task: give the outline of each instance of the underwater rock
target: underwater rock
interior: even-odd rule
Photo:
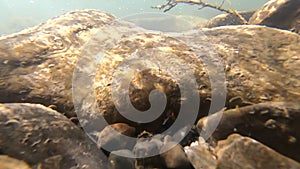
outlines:
[[[230,14],[221,14],[209,20],[205,23],[198,25],[198,27],[203,28],[210,28],[222,26],[233,25],[243,25],[243,23],[236,15]],[[254,14],[254,11],[247,11],[243,12],[239,12],[240,15],[247,21],[249,21],[250,17]]]
[[[118,123],[125,123],[137,129],[137,134],[145,129],[151,132],[161,131],[161,128],[169,128],[165,124],[166,119],[173,119],[190,116],[190,114],[179,115],[180,106],[184,103],[191,103],[185,98],[179,98],[184,94],[191,96],[200,95],[200,102],[199,117],[205,116],[209,110],[212,97],[210,79],[210,75],[218,75],[217,64],[222,61],[221,69],[225,69],[227,93],[217,90],[215,98],[226,98],[225,107],[230,108],[269,101],[300,101],[299,67],[300,39],[298,35],[286,31],[253,25],[249,26],[229,26],[199,30],[182,34],[163,34],[159,32],[151,32],[126,22],[118,21],[112,22],[115,18],[107,14],[92,10],[85,10],[67,13],[38,26],[13,35],[5,36],[0,38],[0,60],[0,86],[1,102],[27,102],[42,103],[70,116],[74,116],[71,87],[74,67],[77,60],[73,81],[73,93],[77,108],[82,110],[80,120],[82,127],[92,129],[88,132],[99,132],[104,128],[92,128],[99,123],[99,117],[103,116],[109,124]],[[120,114],[119,108],[127,110],[131,104],[135,111],[127,111],[134,116],[139,116],[136,110],[143,111],[148,110],[151,106],[149,98],[150,92],[153,101],[158,105],[163,105],[161,93],[151,94],[154,88],[166,94],[166,106],[164,112],[156,111],[151,112],[160,117],[150,122],[143,122],[131,120]],[[194,90],[190,90],[183,93],[178,84],[178,78],[183,82],[191,82],[191,77],[183,74],[187,69],[191,70],[197,84]],[[220,106],[212,108],[213,113],[223,108],[222,103]],[[87,80],[89,76],[95,77],[95,84]],[[202,62],[209,59],[212,63],[209,67]],[[217,80],[215,86],[224,86],[223,82]],[[116,98],[112,98],[112,88],[118,94]],[[130,59],[140,60],[136,62],[122,62]],[[126,68],[131,68],[141,72],[127,71]],[[149,69],[143,69],[143,64],[150,65]],[[128,93],[129,98],[119,97]],[[183,120],[181,128],[185,127]],[[126,86],[129,80],[130,86]],[[211,71],[209,75],[207,68]]]
[[[223,116],[212,136],[213,140],[220,140],[224,139],[233,133],[238,133],[255,139],[259,141],[280,153],[296,160],[300,162],[300,149],[295,147],[300,147],[300,132],[300,107],[299,102],[294,103],[276,102],[269,102],[267,103],[262,103],[228,110],[219,112],[210,116],[202,118],[198,121],[197,127],[200,132],[205,132],[205,130],[209,130],[211,124],[215,123],[219,116]]]
[[[209,38],[211,43],[214,47],[223,62],[226,75],[227,97],[228,102],[226,105],[227,108],[234,108],[237,106],[242,107],[242,106],[270,101],[290,101],[295,103],[300,101],[300,76],[299,72],[300,58],[300,37],[296,34],[286,31],[261,26],[251,25],[244,25],[240,26],[229,26],[216,28],[204,29],[204,34]]]
[[[147,141],[138,141],[135,146],[133,150],[133,152],[137,157],[136,161],[136,166],[138,167],[157,168],[161,168],[162,166],[161,157],[160,159],[159,151],[160,149],[155,142]]]
[[[0,168],[3,169],[31,169],[31,167],[23,161],[15,159],[5,155],[0,155],[0,163],[1,167]]]
[[[162,146],[160,150],[160,156],[165,167],[171,169],[190,169],[192,168],[190,163],[187,157],[186,156],[182,146],[179,144],[175,142],[168,142]]]
[[[134,155],[130,150],[122,149],[123,150],[113,151],[111,152],[108,159],[109,163],[109,169],[135,169],[135,159],[129,157],[134,157]],[[117,154],[121,155],[123,156],[118,156]]]
[[[277,29],[254,25],[244,25],[242,26],[229,26],[214,28],[171,36],[158,33],[147,33],[142,30],[137,33],[124,28],[120,40],[112,43],[110,49],[106,48],[105,56],[98,68],[95,77],[95,98],[98,107],[97,111],[90,109],[83,111],[83,115],[97,119],[101,114],[108,123],[126,123],[136,128],[138,133],[144,129],[156,133],[163,125],[165,120],[173,113],[176,118],[180,109],[180,91],[176,80],[172,77],[176,76],[185,82],[191,82],[191,77],[180,75],[182,68],[190,68],[197,82],[197,89],[188,91],[190,95],[200,95],[199,117],[205,116],[210,108],[211,100],[211,86],[207,70],[211,70],[210,75],[220,76],[216,65],[222,62],[220,68],[225,70],[227,93],[218,89],[226,85],[220,80],[215,78],[217,88],[215,92],[215,98],[226,98],[225,107],[230,108],[238,107],[269,101],[300,101],[300,76],[299,72],[300,56],[300,38],[297,34]],[[135,117],[140,114],[131,110],[131,103],[134,110],[145,111],[150,108],[149,93],[155,89],[160,90],[166,94],[167,100],[165,111],[155,120],[149,123],[141,123],[132,121],[121,115],[116,107],[120,108]],[[83,52],[87,59],[104,49],[98,46],[102,39],[95,38],[89,42]],[[74,88],[76,90],[91,90],[84,88],[86,80],[78,78],[81,85]],[[160,100],[158,95],[152,97],[155,104],[163,104]],[[212,61],[212,66],[208,67],[203,64],[204,59]],[[153,63],[151,68],[142,70],[143,64]],[[92,103],[81,101],[81,107],[87,107]],[[220,107],[213,107],[211,111],[215,112],[223,108],[220,102]],[[91,92],[80,94],[85,99]],[[113,90],[118,94],[114,99],[111,94]],[[170,69],[174,74],[164,73]],[[135,74],[134,69],[142,71]],[[93,125],[89,120],[86,125]],[[127,59],[136,60],[130,63]],[[185,114],[180,119],[190,115]],[[208,52],[214,52],[219,55],[212,54]],[[123,97],[123,95],[129,96],[129,98]],[[129,87],[125,86],[130,82]],[[111,33],[115,31],[110,29]]]
[[[32,167],[32,169],[50,169],[55,168],[59,169],[62,168],[62,164],[63,156],[61,155],[55,155],[53,156],[52,156],[43,160],[37,164]]]
[[[196,146],[184,147],[186,155],[192,165],[195,169],[216,169],[217,164],[216,157],[211,151],[209,151],[207,147],[200,145],[194,145]]]
[[[0,104],[0,152],[15,158],[24,160],[26,162],[30,165],[35,165],[43,167],[67,169],[74,168],[106,168],[107,164],[107,158],[96,146],[84,132],[64,116],[61,114],[51,109],[38,104],[20,103],[9,103],[7,104]],[[55,166],[48,166],[51,164]]]
[[[126,148],[131,149],[132,149],[135,143],[136,142],[127,142],[124,138],[123,140],[121,136],[123,135],[131,137],[135,136],[135,128],[123,123],[114,123],[116,124],[109,125],[106,127],[99,133],[98,138],[98,146],[99,148],[108,149],[109,147],[110,151],[112,151]],[[127,147],[132,147],[130,148]]]
[[[300,168],[300,164],[293,160],[283,156],[275,151],[260,143],[248,137],[243,137],[237,134],[234,134],[230,136],[225,140],[218,142],[218,146],[216,148],[216,153],[218,157],[218,161],[217,168],[220,169],[243,169],[247,168],[264,169],[273,169],[277,168],[288,169],[293,169]]]
[[[35,27],[24,30],[18,33],[0,37],[0,102],[18,102],[39,103],[53,108],[62,113],[65,113],[68,117],[75,116],[72,100],[72,77],[74,66],[81,51],[83,44],[88,41],[95,32],[104,25],[115,19],[114,16],[94,10],[82,10],[68,13],[52,19]]]
[[[262,8],[256,11],[250,19],[249,22],[251,24],[265,25],[271,27],[272,27],[289,30],[293,30],[299,33],[300,29],[300,1],[298,0],[271,0],[264,4]]]

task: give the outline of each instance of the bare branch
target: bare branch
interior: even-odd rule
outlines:
[[[202,9],[206,7],[212,8],[220,11],[228,13],[234,15],[239,18],[242,22],[244,24],[248,24],[248,23],[245,19],[245,18],[240,15],[237,11],[229,9],[226,9],[222,7],[224,3],[225,0],[222,0],[221,5],[216,5],[204,2],[201,0],[168,0],[168,2],[166,4],[153,7],[154,8],[162,10],[163,8],[164,12],[166,12],[170,10],[174,7],[179,3],[183,3],[191,5],[200,5],[199,9]]]
[[[153,8],[161,10],[163,9],[163,12],[166,12],[170,10],[176,6],[178,4],[172,0],[167,0],[169,1],[165,4],[160,5],[152,7]]]
[[[221,5],[220,3],[219,7],[223,7],[223,6],[225,2],[225,0],[222,0]]]

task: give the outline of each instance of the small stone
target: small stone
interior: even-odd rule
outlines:
[[[123,150],[112,151],[109,156],[108,161],[109,169],[135,169],[135,162],[134,155],[131,151],[126,149],[121,149]]]
[[[163,163],[167,168],[174,169],[190,169],[192,168],[190,163],[184,152],[183,147],[179,144],[175,142],[169,142],[165,144],[164,144],[161,149],[160,151],[161,153],[160,155],[162,159]]]
[[[132,140],[123,139],[123,136],[127,136],[132,137],[135,135],[135,128],[128,125],[129,124],[121,123],[116,123],[114,124],[106,126],[99,134],[98,137],[98,147],[108,151],[112,151],[122,149],[132,149],[135,143],[136,142],[132,142]]]
[[[161,136],[157,137],[153,137],[139,138],[136,144],[133,149],[133,152],[137,158],[137,167],[154,168],[158,168],[162,167],[160,156],[160,150],[163,143]]]
[[[217,164],[216,158],[212,152],[210,152],[206,146],[199,145],[197,146],[192,146],[185,148],[185,152],[190,162],[195,169],[215,169]]]

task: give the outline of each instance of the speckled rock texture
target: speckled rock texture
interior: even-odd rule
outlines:
[[[191,69],[197,81],[197,91],[190,91],[199,94],[200,98],[199,118],[207,113],[210,106],[211,92],[211,86],[208,75],[207,69],[213,70],[213,67],[204,67],[202,60],[209,60],[216,65],[221,60],[226,78],[227,93],[223,93],[216,91],[218,97],[227,96],[225,106],[231,108],[269,101],[289,101],[296,102],[300,100],[299,63],[300,65],[300,37],[296,34],[291,32],[260,26],[250,25],[252,26],[228,26],[203,30],[204,35],[197,32],[187,33],[183,35],[177,35],[173,37],[155,33],[136,33],[127,29],[122,29],[124,33],[118,36],[123,37],[120,41],[111,43],[110,49],[106,50],[105,57],[97,69],[97,73],[95,76],[95,100],[97,101],[98,111],[86,111],[87,116],[94,118],[102,114],[108,123],[115,123],[120,122],[127,123],[139,130],[147,129],[156,132],[167,117],[169,112],[173,112],[178,113],[180,103],[179,98],[179,89],[175,81],[167,74],[162,71],[155,69],[149,69],[141,72],[130,82],[129,91],[129,95],[132,104],[139,110],[146,111],[150,106],[148,97],[151,90],[158,89],[164,92],[169,99],[166,106],[165,112],[157,119],[151,123],[141,124],[135,123],[121,116],[115,106],[116,103],[119,107],[125,107],[129,105],[123,100],[113,100],[111,94],[113,79],[113,74],[119,64],[126,60],[129,56],[138,55],[138,59],[145,58],[151,58],[156,61],[156,64],[168,69],[176,68],[176,64],[185,66]],[[106,47],[97,47],[101,40],[93,39],[85,50],[92,53],[86,53],[87,56],[94,55]],[[130,75],[115,79],[118,83],[114,89],[120,93],[124,93],[128,90],[124,86],[126,81],[129,81]],[[89,99],[82,100],[83,105],[90,105]],[[207,54],[212,47],[216,55]],[[83,88],[85,84],[84,82],[77,90],[89,90]],[[216,84],[222,86],[221,82],[217,81]],[[129,37],[127,32],[132,32]],[[215,112],[219,109],[215,107]],[[120,74],[121,70],[116,72]],[[210,43],[207,43],[208,38]]]
[[[283,156],[275,151],[256,141],[248,137],[243,137],[234,133],[233,135],[229,136],[226,140],[218,142],[218,145],[216,149],[218,160],[217,168],[220,169],[276,169],[295,169],[300,168],[300,164],[290,159]]]
[[[59,169],[69,169],[90,168],[88,169],[104,168],[107,166],[106,157],[89,138],[83,131],[61,114],[51,109],[38,104],[20,103],[9,103],[5,104],[0,104],[0,150],[1,154],[5,154],[18,159],[22,159],[30,165],[36,165],[45,168],[46,166]]]
[[[217,158],[215,154],[212,151],[211,152],[209,147],[198,144],[200,145],[185,147],[185,152],[190,162],[195,169],[215,169],[217,165]]]
[[[226,108],[221,126],[213,135],[212,142],[215,143],[231,134],[236,132],[258,140],[282,154],[299,161],[299,151],[294,147],[299,147],[299,128],[300,76],[300,36],[292,32],[258,25],[228,26],[198,29],[180,34],[155,32],[140,28],[131,23],[117,20],[111,15],[92,10],[82,10],[68,13],[37,26],[12,35],[0,37],[0,102],[23,102],[0,104],[0,152],[24,161],[35,168],[107,168],[107,157],[100,151],[101,143],[119,138],[101,133],[108,123],[119,131],[135,137],[145,130],[150,133],[160,133],[170,126],[175,120],[190,115],[188,111],[178,113],[184,103],[190,103],[191,99],[181,98],[183,94],[200,97],[200,107],[195,107],[197,119],[202,118],[198,124],[200,130],[205,124],[201,122],[218,115],[220,110]],[[207,163],[202,166],[217,165],[226,169],[228,160],[215,162],[214,158],[226,158],[227,151],[217,152],[195,149],[184,158],[182,147],[176,146],[181,155],[172,157],[174,161],[162,160],[162,155],[135,161],[137,166],[177,167],[189,166],[187,159],[195,166],[197,153],[209,154]],[[145,111],[151,107],[150,100],[160,104],[160,95],[149,96],[154,89],[164,92],[166,96],[166,107],[155,121],[144,123],[127,119],[119,113],[117,106],[129,111],[129,101],[136,110]],[[141,150],[159,152],[164,142],[160,140],[153,141],[151,145],[144,146],[146,141],[136,143],[133,149],[126,152],[135,153]],[[177,75],[184,82],[191,82],[191,76],[185,76],[185,67],[190,70],[196,82],[194,89],[184,91],[179,88]],[[64,116],[71,117],[76,115],[74,109],[79,110],[80,127],[88,130],[89,137],[77,126]],[[276,162],[281,159],[286,168],[291,160],[268,150],[266,154]],[[132,167],[133,160],[111,156],[112,161],[118,161]],[[219,70],[224,70],[224,81],[220,78],[215,78],[214,85],[218,89],[212,89],[211,76],[221,77]],[[211,106],[213,93],[215,98],[224,98],[224,104],[220,103],[216,106]],[[118,94],[128,94],[129,98],[117,97],[113,99],[112,88]],[[211,108],[215,115],[204,118]],[[148,69],[142,69],[141,64],[149,65]],[[121,164],[109,164],[117,169]],[[98,140],[99,148],[91,139]],[[175,135],[181,128],[168,135]],[[177,163],[177,158],[185,162]],[[225,90],[218,90],[225,86]],[[243,157],[243,161],[249,157]],[[231,123],[232,119],[237,120]]]
[[[208,20],[207,22],[199,24],[198,27],[203,28],[210,28],[222,26],[233,25],[243,25],[243,22],[236,16],[232,14],[221,14],[213,18]],[[239,12],[240,15],[247,21],[249,21],[250,17],[254,14],[255,11],[247,11],[243,12]]]
[[[150,33],[129,23],[118,21],[104,28],[104,24],[112,21],[115,17],[96,11],[86,10],[68,13],[31,29],[12,35],[1,37],[1,63],[0,90],[2,102],[37,102],[53,108],[69,116],[74,116],[71,88],[74,65],[78,58],[80,52],[82,51],[80,61],[85,62],[84,56],[93,56],[101,52],[106,53],[106,59],[101,66],[97,67],[96,83],[91,85],[95,90],[95,96],[100,115],[104,116],[109,123],[126,122],[139,129],[147,128],[157,132],[158,128],[171,112],[177,113],[179,108],[179,89],[175,81],[169,75],[154,69],[141,72],[132,80],[129,91],[132,104],[139,110],[147,110],[149,106],[148,95],[152,89],[158,89],[165,92],[169,99],[168,100],[166,112],[153,123],[141,125],[127,120],[120,116],[114,105],[118,103],[112,101],[110,95],[112,79],[112,74],[119,64],[139,48],[140,56],[144,53],[148,56],[160,53],[162,56],[156,55],[159,64],[164,66],[168,69],[172,69],[170,63],[178,63],[190,68],[196,77],[198,85],[197,89],[201,99],[199,116],[204,116],[208,111],[211,97],[209,79],[205,67],[200,59],[207,59],[214,60],[216,55],[208,55],[207,52],[211,51],[211,45],[223,61],[225,70],[228,89],[226,107],[244,106],[249,104],[270,101],[299,100],[299,64],[299,36],[290,32],[258,26],[230,26],[203,30],[204,35],[198,32],[171,36],[158,33]],[[87,100],[80,100],[74,99],[84,106],[91,103]],[[85,89],[74,86],[73,90],[78,93]],[[101,39],[97,28],[102,26]],[[98,116],[89,111],[88,116]],[[125,89],[119,89],[120,94]],[[223,98],[225,93],[219,93]],[[88,43],[82,47],[84,41]]]
[[[209,125],[218,119],[218,116],[222,116],[222,119],[219,124],[212,136],[213,139],[218,140],[224,139],[228,136],[233,133],[239,133],[253,138],[265,144],[279,152],[296,160],[300,162],[299,153],[300,155],[300,150],[295,147],[300,147],[300,132],[299,134],[300,126],[300,107],[298,103],[272,102],[267,103],[262,103],[249,106],[242,107],[225,111],[221,111],[213,115],[200,119],[197,125],[199,132],[206,128],[209,128]]]
[[[75,63],[84,43],[102,26],[115,19],[113,16],[94,10],[83,10],[81,11],[74,11],[52,19],[35,27],[11,35],[0,37],[0,102],[18,102],[39,103],[48,106],[52,105],[51,107],[65,114],[70,117],[75,115],[73,107],[71,90],[72,84],[72,76]]]
[[[249,22],[251,24],[256,24],[279,28],[281,29],[292,30],[299,33],[300,31],[300,1],[298,0],[270,0],[260,9],[256,11],[250,19]]]

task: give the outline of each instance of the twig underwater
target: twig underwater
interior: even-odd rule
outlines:
[[[225,2],[225,0],[221,0],[223,1],[218,5],[205,2],[204,2],[201,0],[167,0],[167,3],[159,5],[152,7],[153,8],[161,10],[163,10],[163,12],[167,12],[175,7],[176,5],[180,3],[185,4],[194,5],[198,5],[201,7],[197,8],[200,10],[207,7],[210,8],[218,10],[222,12],[226,12],[226,13],[234,15],[240,19],[243,24],[248,24],[248,21],[241,15],[235,10],[231,9],[227,9],[223,8],[223,6]]]

